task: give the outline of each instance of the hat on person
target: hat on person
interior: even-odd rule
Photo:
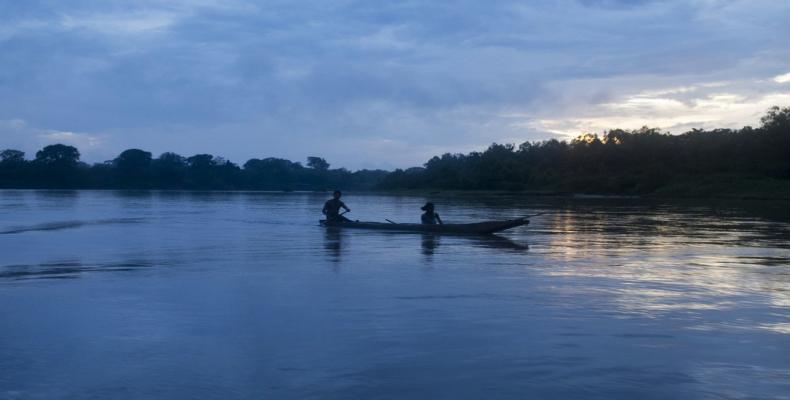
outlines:
[[[427,202],[422,208],[421,206],[421,210],[425,210],[434,209],[434,204],[431,202]]]

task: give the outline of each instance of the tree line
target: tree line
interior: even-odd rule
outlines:
[[[200,154],[187,157],[167,152],[154,159],[150,152],[138,149],[125,150],[113,160],[90,165],[81,161],[78,148],[61,144],[49,145],[37,152],[34,159],[28,160],[23,152],[11,149],[0,151],[0,188],[98,188],[131,189],[250,190],[324,190],[334,188],[357,190],[449,189],[454,190],[534,190],[621,194],[639,194],[652,193],[681,182],[699,183],[712,179],[727,183],[736,178],[756,178],[777,181],[790,187],[790,108],[773,107],[764,115],[758,128],[695,130],[679,135],[673,135],[649,128],[634,130],[615,129],[599,134],[585,134],[569,141],[550,140],[524,143],[519,146],[495,143],[483,152],[436,155],[421,167],[391,171],[331,169],[327,161],[319,157],[308,157],[306,165],[279,158],[250,159],[241,166],[211,154]]]
[[[209,154],[199,154],[187,157],[167,151],[155,159],[150,152],[138,149],[126,149],[113,160],[90,165],[80,161],[80,152],[76,147],[61,144],[54,144],[45,147],[36,153],[34,160],[27,160],[24,153],[18,150],[7,149],[0,152],[0,188],[72,188],[105,189],[244,190],[324,190],[338,187],[357,190],[370,189],[379,184],[387,172],[382,170],[363,170],[352,172],[344,168],[332,169],[327,161],[319,157],[308,157],[306,166],[298,162],[277,158],[250,159],[241,167],[223,158]]]
[[[619,194],[648,194],[673,185],[679,189],[689,182],[691,187],[716,182],[734,185],[746,178],[753,183],[762,180],[780,180],[784,191],[790,186],[790,108],[772,107],[761,119],[762,125],[758,128],[695,130],[679,135],[672,135],[648,128],[633,130],[612,129],[601,136],[594,134],[584,134],[570,141],[549,140],[540,142],[526,142],[517,147],[510,144],[493,144],[486,151],[463,154],[446,154],[432,158],[421,168],[397,170],[387,175],[378,187],[392,189],[510,190],[539,190],[584,193]]]

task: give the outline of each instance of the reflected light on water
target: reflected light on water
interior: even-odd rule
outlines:
[[[790,303],[790,275],[786,272],[790,262],[787,249],[772,247],[776,235],[787,231],[787,225],[771,223],[767,228],[758,220],[741,218],[728,221],[690,213],[670,213],[664,211],[636,210],[631,212],[603,213],[592,214],[573,212],[556,213],[541,232],[549,235],[545,250],[549,260],[554,262],[543,273],[554,277],[600,279],[609,283],[596,286],[596,295],[610,296],[614,305],[623,313],[637,313],[650,317],[681,312],[698,315],[702,312],[744,308],[749,305],[767,304],[778,309],[786,308]],[[747,315],[736,321],[721,321],[717,328],[752,330],[766,329],[782,333],[786,323],[762,323]],[[688,324],[687,329],[711,329],[711,324],[703,318],[695,318],[699,323]],[[779,314],[778,319],[787,319],[787,314]]]

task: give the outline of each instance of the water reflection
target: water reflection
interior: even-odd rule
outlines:
[[[422,234],[421,246],[422,250],[422,254],[426,256],[426,260],[431,261],[436,248],[440,245],[440,236],[431,234]]]
[[[342,256],[344,251],[344,239],[345,241],[343,230],[339,228],[327,227],[324,232],[324,247],[328,260],[334,263],[338,263],[342,260]]]
[[[144,222],[142,218],[109,218],[111,219],[92,220],[61,221],[36,224],[25,226],[15,226],[0,230],[0,235],[22,233],[36,231],[53,231],[77,228],[88,225],[124,224]]]
[[[112,272],[131,271],[166,264],[162,262],[157,263],[149,260],[130,260],[114,262],[96,263],[86,263],[76,260],[69,261],[61,261],[27,265],[24,264],[0,266],[0,279],[20,280],[39,279],[71,279],[78,278],[80,274],[88,272]]]
[[[443,235],[420,233],[408,233],[379,231],[354,231],[360,235],[350,235],[348,230],[340,228],[324,228],[324,248],[329,260],[333,262],[340,262],[350,241],[358,240],[365,241],[381,238],[386,242],[397,240],[401,243],[397,251],[407,254],[412,253],[413,245],[411,238],[419,238],[421,254],[425,257],[425,261],[431,261],[437,253],[437,249],[442,246]],[[453,245],[477,248],[523,252],[529,250],[529,246],[499,235],[451,235]]]
[[[620,315],[646,316],[658,319],[681,313],[686,315],[686,329],[703,331],[718,330],[751,331],[764,330],[779,331],[788,314],[779,312],[759,314],[745,312],[734,320],[715,320],[712,316],[718,313],[734,313],[750,304],[770,304],[772,308],[786,307],[790,302],[790,292],[778,287],[786,287],[790,280],[777,266],[790,266],[790,256],[787,252],[788,243],[781,240],[790,233],[786,223],[764,221],[733,215],[723,218],[707,209],[649,209],[634,207],[622,209],[606,209],[585,213],[572,210],[550,216],[533,226],[533,230],[547,237],[547,255],[558,263],[552,268],[545,271],[545,275],[570,279],[593,279],[600,283],[590,290],[590,299],[599,296],[614,307]]]
[[[506,237],[494,234],[495,235],[483,235],[474,237],[474,244],[477,246],[492,249],[509,250],[517,252],[523,252],[529,250],[529,246],[527,244],[514,241]]]

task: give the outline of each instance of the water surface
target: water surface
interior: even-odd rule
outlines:
[[[316,224],[326,194],[69,191],[0,191],[0,398],[223,398],[442,398],[449,399],[512,398],[691,399],[790,398],[790,226],[782,204],[657,202],[629,199],[556,199],[497,195],[449,197],[350,195],[344,198],[358,220],[417,222],[422,203],[431,199],[446,222],[466,222],[550,212],[521,227],[490,238],[327,230]]]

